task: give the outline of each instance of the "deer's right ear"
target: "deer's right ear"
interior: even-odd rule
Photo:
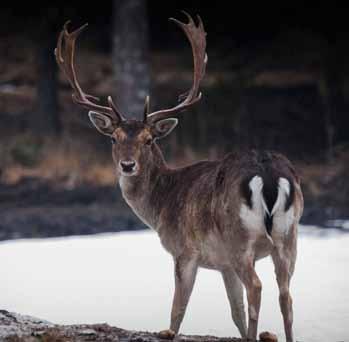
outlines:
[[[91,111],[88,114],[91,121],[96,128],[99,132],[105,135],[111,135],[114,131],[116,129],[116,125],[109,116],[97,112]]]

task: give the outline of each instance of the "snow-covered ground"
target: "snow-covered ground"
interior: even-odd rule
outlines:
[[[43,318],[56,323],[99,323],[104,322],[124,328],[157,331],[168,327],[173,288],[172,258],[162,248],[155,233],[148,231],[53,239],[19,240],[0,243],[0,308]],[[298,341],[349,341],[349,234],[303,226],[300,236],[296,269],[292,284],[294,303],[296,337]],[[230,312],[222,280],[219,273],[207,270],[200,270],[194,290],[181,331],[190,334],[209,334],[230,336],[239,334],[230,318]],[[259,331],[267,330],[276,332],[283,341],[283,330],[281,314],[278,305],[278,293],[271,261],[267,258],[257,262],[257,271],[262,280],[263,289]]]

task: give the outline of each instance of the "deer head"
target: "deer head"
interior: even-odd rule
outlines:
[[[199,90],[200,83],[204,75],[207,62],[206,45],[206,34],[201,20],[198,15],[198,26],[188,14],[184,12],[190,21],[186,24],[170,17],[185,33],[191,45],[194,63],[193,85],[189,91],[179,96],[179,104],[171,108],[160,110],[150,113],[149,96],[145,101],[143,120],[126,119],[109,95],[108,100],[108,107],[98,104],[99,99],[84,92],[78,82],[74,66],[75,42],[80,33],[86,28],[86,24],[72,32],[68,32],[68,21],[64,26],[59,36],[55,56],[58,65],[67,78],[73,90],[72,98],[74,102],[90,110],[89,117],[93,124],[99,132],[110,137],[113,145],[112,152],[117,169],[123,176],[132,176],[140,174],[152,157],[153,150],[152,146],[156,140],[165,137],[176,127],[178,120],[174,116],[190,107],[201,99],[201,94]]]

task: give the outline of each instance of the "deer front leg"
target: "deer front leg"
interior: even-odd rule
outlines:
[[[258,322],[259,314],[260,310],[261,296],[262,285],[260,280],[254,268],[254,257],[251,255],[245,255],[240,261],[240,263],[236,270],[239,277],[246,289],[247,294],[248,308],[248,315],[249,321],[248,326],[247,339],[252,341],[256,341]]]
[[[170,328],[171,329],[159,332],[161,338],[173,339],[178,332],[184,316],[186,309],[194,284],[198,268],[197,261],[195,257],[182,256],[175,259],[175,290],[172,307],[171,316],[171,320]]]
[[[232,318],[235,324],[238,328],[242,338],[244,338],[247,336],[246,317],[243,298],[243,286],[234,269],[227,269],[223,271],[222,270],[222,274],[226,290],[230,305]]]

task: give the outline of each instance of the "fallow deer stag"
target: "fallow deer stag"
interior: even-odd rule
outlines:
[[[198,102],[201,97],[199,86],[204,75],[207,62],[206,47],[206,34],[200,16],[197,23],[187,14],[189,22],[185,23],[172,19],[183,30],[191,45],[194,63],[193,83],[191,89],[180,97],[180,103],[174,107],[149,113],[149,96],[146,100],[143,120],[126,119],[109,96],[107,106],[96,104],[98,98],[85,93],[79,85],[74,67],[75,41],[86,25],[69,34],[66,23],[59,37],[55,53],[57,62],[73,88],[73,101],[90,110],[89,115],[91,121],[99,132],[110,137],[112,144],[112,154],[119,183],[125,200],[142,221],[157,232],[164,247],[174,258],[175,290],[172,308],[170,329],[160,332],[160,337],[172,339],[178,332],[194,285],[198,266],[221,271],[230,304],[232,317],[242,336],[256,341],[262,286],[254,267],[256,260],[271,255],[274,264],[279,291],[279,298],[287,342],[294,341],[292,329],[293,315],[289,287],[296,261],[297,227],[303,208],[303,200],[299,178],[290,162],[282,155],[271,152],[232,153],[217,161],[203,161],[181,168],[171,169],[166,163],[156,141],[166,136],[174,129],[178,122],[174,116]],[[248,326],[247,330],[243,297],[243,285],[246,289],[248,306]]]

